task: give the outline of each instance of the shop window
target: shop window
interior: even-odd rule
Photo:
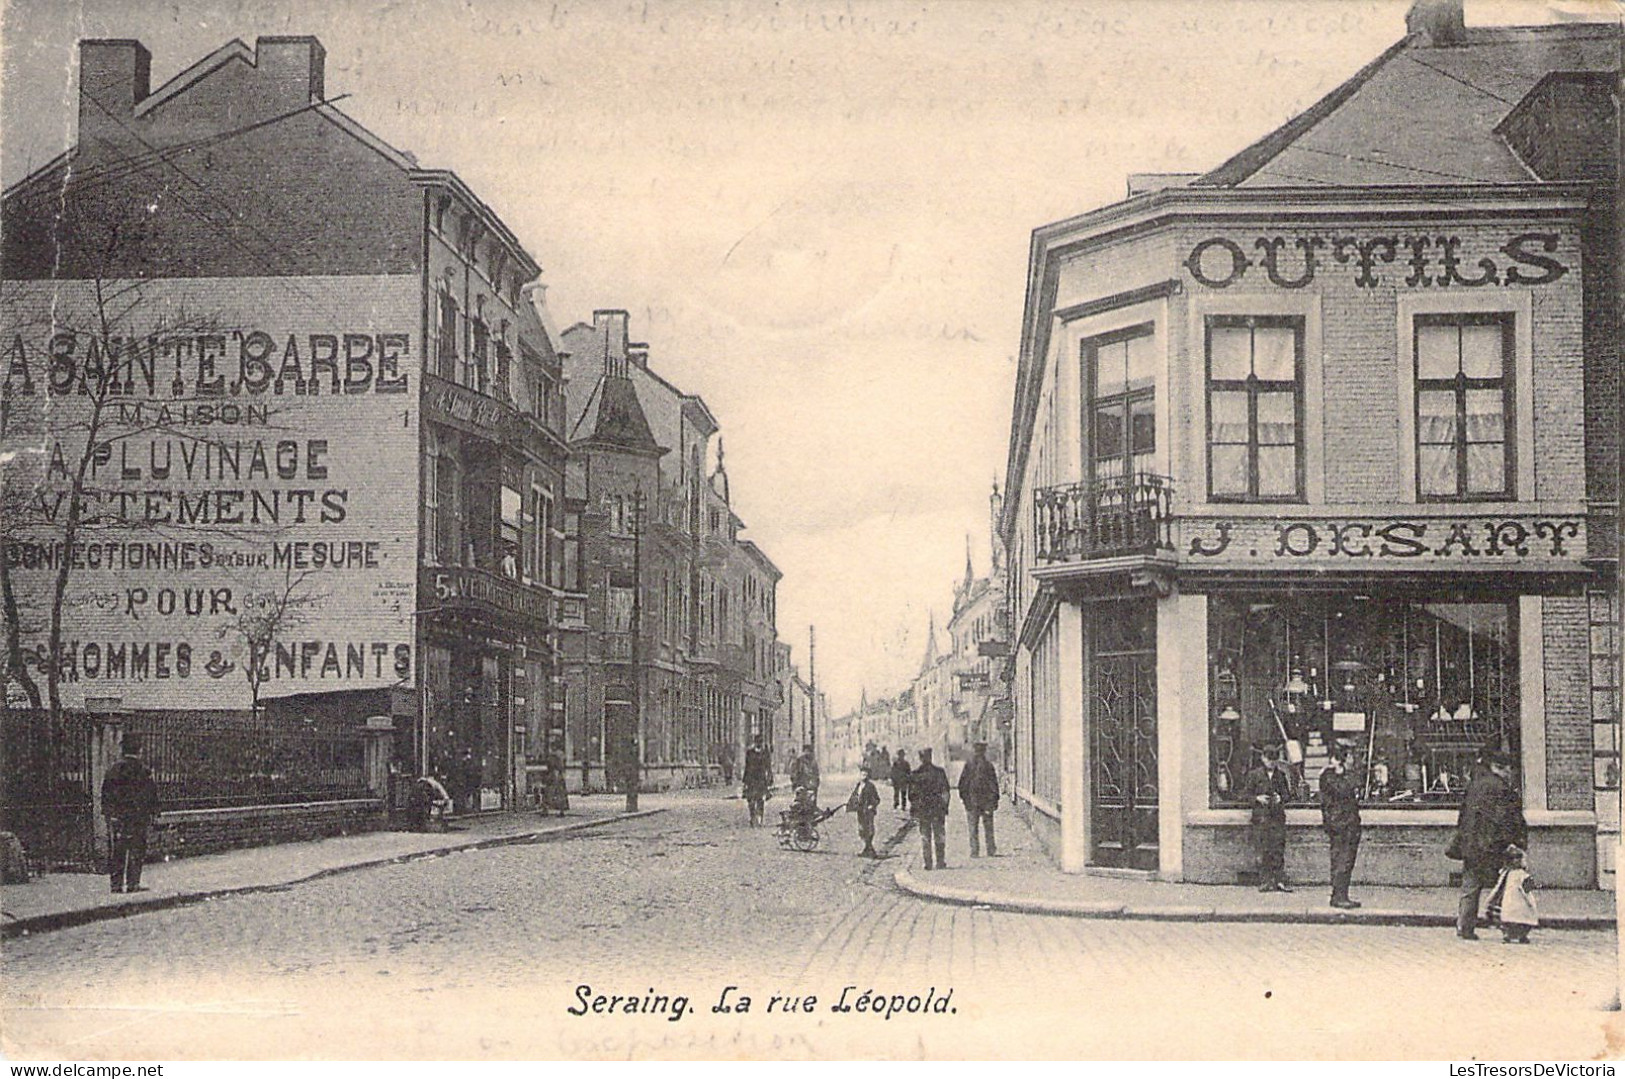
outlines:
[[[1419,315],[1415,322],[1417,481],[1420,500],[1501,499],[1512,497],[1513,445],[1511,437],[1513,321],[1509,314]]]
[[[1214,501],[1301,501],[1303,497],[1301,395],[1303,320],[1292,317],[1209,316],[1206,323],[1209,498]]]
[[[1089,395],[1085,425],[1092,479],[1129,476],[1150,469],[1156,441],[1155,420],[1155,340],[1151,326],[1145,325],[1083,342],[1084,381]]]
[[[1263,745],[1285,743],[1298,804],[1314,804],[1333,742],[1343,741],[1354,749],[1352,766],[1366,804],[1402,807],[1459,804],[1476,757],[1488,746],[1518,752],[1520,741],[1515,619],[1508,603],[1385,599],[1347,594],[1322,596],[1213,596],[1209,616],[1210,787],[1214,806],[1242,804],[1234,795]]]

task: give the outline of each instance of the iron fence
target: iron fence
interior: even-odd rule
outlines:
[[[92,816],[92,748],[93,726],[86,715],[66,714],[54,725],[47,713],[7,708],[0,710],[0,828],[18,836],[38,868],[89,867],[97,861]]]
[[[326,728],[295,717],[260,718],[177,715],[140,715],[130,719],[126,731],[141,738],[144,759],[153,772],[159,788],[160,807],[164,810],[240,807],[372,797],[365,770],[365,734],[353,728]]]

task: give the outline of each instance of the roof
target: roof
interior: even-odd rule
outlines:
[[[605,376],[595,392],[598,407],[592,431],[584,441],[588,443],[607,446],[626,451],[657,456],[666,451],[655,440],[631,380],[627,377]]]
[[[1448,182],[1501,183],[1526,181],[1534,177],[1495,129],[1541,80],[1553,72],[1618,72],[1621,26],[1609,22],[1527,27],[1468,28],[1461,43],[1437,47],[1416,34],[1401,39],[1324,98],[1196,181],[1192,186],[1364,186]]]
[[[1544,180],[1523,163],[1497,129],[1548,76],[1620,72],[1622,24],[1583,22],[1533,27],[1468,27],[1456,44],[1436,45],[1420,34],[1403,37],[1312,106],[1187,185],[1168,185],[1034,229],[1030,249],[1023,335],[1007,457],[1006,496],[999,527],[1007,540],[1013,535],[1028,446],[1026,437],[1042,376],[1047,319],[1055,298],[1051,254],[1186,213],[1243,209],[1243,203],[1300,208],[1350,196],[1402,205],[1446,205],[1456,200],[1480,204],[1535,201],[1584,206],[1589,196],[1583,185]]]

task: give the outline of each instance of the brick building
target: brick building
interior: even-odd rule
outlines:
[[[1234,792],[1263,743],[1286,743],[1298,787],[1289,814],[1288,876],[1324,881],[1328,863],[1314,792],[1334,738],[1356,745],[1367,827],[1356,875],[1372,883],[1441,884],[1456,867],[1442,853],[1475,755],[1488,744],[1515,752],[1535,863],[1551,886],[1611,886],[1619,788],[1617,603],[1618,310],[1611,225],[1617,206],[1619,26],[1581,23],[1525,28],[1466,28],[1459,1],[1415,5],[1404,37],[1311,108],[1205,175],[1131,179],[1128,199],[1034,231],[1003,515],[1016,636],[1014,725],[1018,798],[1064,870],[1135,869],[1178,880],[1232,882],[1252,871],[1247,808]]]
[[[540,268],[502,221],[450,171],[424,169],[325,101],[324,48],[312,37],[261,37],[252,48],[234,40],[153,90],[148,52],[138,41],[81,41],[78,128],[74,148],[5,192],[1,313],[7,325],[0,435],[8,452],[3,565],[19,603],[7,615],[7,719],[42,711],[35,692],[59,670],[61,714],[76,723],[91,715],[90,749],[106,752],[105,729],[142,731],[159,772],[168,822],[181,826],[198,814],[239,813],[235,841],[254,838],[247,807],[298,802],[307,810],[261,815],[352,829],[381,821],[388,773],[444,775],[466,808],[510,805],[524,793],[523,758],[548,737],[561,549],[562,372],[528,291]],[[61,648],[49,647],[50,591],[67,562]],[[88,504],[81,515],[67,511],[76,489]]]
[[[744,524],[734,511],[721,446],[710,447],[720,427],[701,397],[683,392],[650,369],[648,346],[630,341],[626,311],[604,310],[561,333],[572,458],[569,475],[567,543],[580,550],[573,574],[585,599],[579,644],[568,648],[564,671],[569,755],[574,781],[620,786],[635,763],[645,785],[673,788],[732,778],[753,733],[772,737],[780,690],[774,660],[778,570],[756,544],[739,536]]]

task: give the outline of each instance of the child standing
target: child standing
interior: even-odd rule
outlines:
[[[1526,854],[1521,848],[1514,845],[1507,847],[1507,860],[1491,898],[1491,918],[1495,917],[1494,909],[1498,904],[1504,944],[1526,944],[1531,929],[1539,924],[1538,912],[1532,892],[1535,886],[1526,868]]]
[[[870,766],[864,766],[862,776],[849,798],[848,809],[856,814],[860,839],[864,845],[859,857],[879,857],[873,845],[875,830],[875,821],[880,799],[872,777],[874,769]]]

